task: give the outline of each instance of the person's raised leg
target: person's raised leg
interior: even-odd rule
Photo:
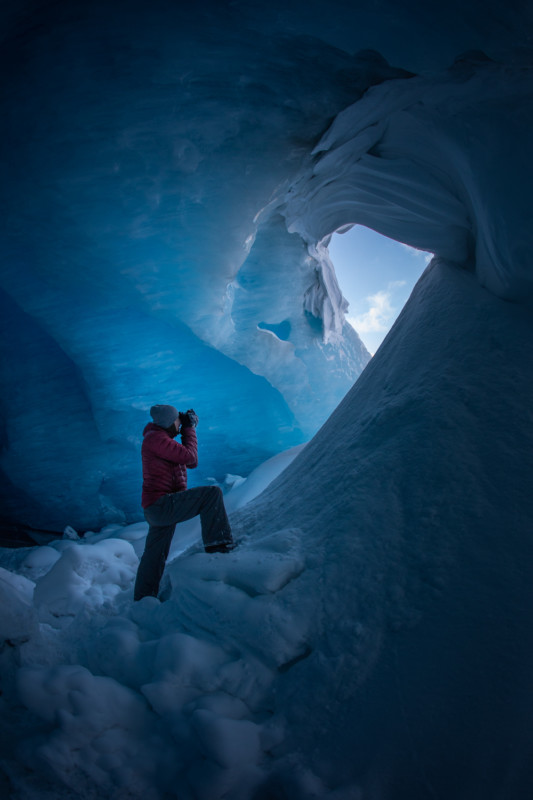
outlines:
[[[222,491],[220,487],[205,487],[204,504],[201,513],[202,537],[206,552],[227,552],[233,548],[234,544],[231,529],[224,504]]]
[[[148,595],[157,597],[158,591],[176,524],[200,515],[202,530],[202,539],[206,552],[229,552],[234,546],[230,526],[224,504],[222,492],[219,487],[204,486],[166,495],[145,510],[145,516],[150,525],[144,552],[138,569],[134,592],[134,600],[139,600]]]
[[[206,552],[228,552],[234,545],[230,526],[224,504],[223,495],[221,489],[215,486],[200,486],[167,496],[168,500],[167,515],[163,521],[171,520],[175,522],[185,521],[200,514],[202,531],[202,539]]]

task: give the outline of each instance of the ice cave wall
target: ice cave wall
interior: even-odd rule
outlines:
[[[461,55],[449,70],[438,76],[412,78],[371,88],[362,99],[340,113],[329,130],[315,148],[310,163],[286,194],[286,214],[289,230],[297,231],[311,244],[353,221],[373,227],[386,235],[434,253],[476,273],[479,283],[505,299],[521,302],[531,302],[530,233],[532,219],[527,187],[531,174],[528,131],[533,112],[531,64],[502,65],[475,51]]]
[[[279,751],[286,760],[270,783],[274,792],[291,786],[291,757],[302,751],[324,785],[363,798],[526,798],[531,792],[531,693],[527,676],[533,666],[530,620],[533,601],[528,569],[533,557],[530,484],[533,444],[531,351],[533,344],[531,248],[531,206],[527,196],[532,174],[527,135],[533,121],[533,73],[530,62],[503,65],[473,51],[462,56],[425,91],[423,76],[380,85],[339,114],[284,197],[283,211],[290,231],[299,232],[312,248],[334,230],[355,221],[438,254],[418,284],[397,323],[362,376],[317,435],[281,477],[250,507],[237,514],[236,524],[260,539],[267,526],[282,529],[298,519],[310,569],[294,592],[305,598],[320,585],[314,608],[300,607],[309,626],[300,653],[301,660],[277,685],[279,708],[288,713],[288,739]]]
[[[342,336],[326,337],[319,308],[329,300],[321,282],[321,262],[311,257],[299,236],[289,234],[275,217],[265,223],[259,233],[255,217],[269,204],[274,189],[296,170],[328,119],[375,80],[404,72],[371,65],[360,77],[352,57],[323,43],[225,34],[214,26],[213,8],[201,14],[164,3],[155,8],[150,27],[142,7],[116,5],[118,18],[110,18],[106,4],[76,7],[80,18],[67,5],[47,6],[22,21],[4,44],[4,70],[12,77],[2,90],[6,124],[2,286],[10,313],[4,316],[2,381],[4,388],[2,469],[5,513],[25,522],[61,526],[67,520],[81,528],[139,515],[139,447],[148,409],[156,401],[196,407],[202,420],[200,467],[191,481],[204,482],[227,472],[244,473],[273,453],[309,438],[351,385],[370,356],[347,325]],[[315,297],[312,313],[305,312],[304,294]],[[333,306],[343,305],[338,288],[334,287]],[[340,335],[343,321],[337,313],[335,333]]]
[[[532,393],[533,321],[530,308],[503,300],[481,287],[472,273],[436,258],[422,277],[394,327],[355,386],[301,454],[259,498],[232,517],[235,528],[266,547],[272,531],[296,531],[306,565],[278,599],[299,624],[292,667],[276,676],[274,714],[285,721],[286,739],[277,747],[269,787],[272,797],[312,798],[305,770],[317,777],[316,796],[371,800],[527,798],[532,792],[530,723],[533,705],[529,676],[533,667],[531,563],[533,559],[531,473],[533,466],[533,420],[529,399]],[[179,600],[187,625],[201,620],[201,603],[192,611],[186,591]]]
[[[2,206],[3,238],[2,474],[4,514],[34,524],[61,526],[67,521],[82,528],[138,516],[140,433],[153,400],[198,407],[202,421],[201,467],[193,480],[248,470],[267,455],[308,438],[342,398],[369,358],[343,318],[344,303],[321,239],[343,223],[362,222],[470,266],[477,225],[509,225],[514,206],[502,222],[479,211],[497,178],[486,170],[496,143],[480,141],[480,152],[459,137],[471,135],[460,97],[488,90],[469,60],[446,76],[441,73],[464,48],[482,47],[495,59],[505,52],[512,62],[524,62],[528,9],[517,2],[513,19],[496,3],[464,9],[457,2],[429,13],[423,4],[408,3],[399,15],[393,4],[379,2],[372,10],[339,2],[334,15],[326,4],[205,3],[200,9],[173,3],[63,3],[30,2],[4,11],[1,104],[4,126]],[[515,296],[502,285],[503,259],[482,235],[475,247],[491,246],[492,276],[481,279],[505,296]],[[525,77],[490,64],[504,91],[518,78],[516,102],[524,97]],[[502,151],[522,129],[516,114],[508,131],[500,126]],[[487,95],[486,113],[491,121],[496,113],[497,89]],[[466,151],[470,175],[453,173]],[[412,71],[439,69],[439,74],[413,79]],[[434,150],[427,149],[427,129],[436,134]],[[523,262],[524,245],[509,235]],[[505,190],[507,158],[498,179]],[[520,164],[520,152],[512,145],[514,165]]]
[[[7,47],[5,59],[16,66],[14,82],[2,87],[10,134],[9,180],[3,186],[3,220],[8,223],[3,267],[5,340],[18,357],[3,360],[8,473],[29,480],[37,511],[55,486],[54,509],[80,496],[79,520],[92,502],[114,508],[123,486],[129,463],[115,420],[153,387],[154,348],[166,397],[173,400],[172,375],[188,369],[182,353],[194,362],[198,384],[233,369],[230,387],[239,436],[262,438],[260,411],[245,396],[263,358],[265,408],[276,408],[277,430],[291,424],[305,367],[291,386],[289,336],[313,337],[305,311],[325,326],[306,353],[341,368],[342,304],[323,247],[336,226],[362,222],[438,253],[377,356],[317,435],[267,492],[232,518],[236,530],[259,547],[270,538],[298,543],[298,568],[286,585],[258,598],[242,592],[246,610],[265,609],[260,651],[285,634],[291,659],[273,663],[269,710],[282,733],[263,756],[267,782],[255,797],[443,798],[504,800],[531,797],[532,547],[532,331],[529,259],[531,248],[530,200],[531,59],[508,46],[527,43],[531,12],[519,3],[431,7],[408,2],[402,25],[388,4],[342,12],[330,25],[322,3],[271,5],[271,19],[257,6],[230,4],[208,9],[226,35],[225,50],[210,26],[184,17],[181,84],[189,94],[180,118],[191,125],[175,152],[162,134],[176,86],[171,68],[152,73],[150,64],[173,64],[174,48],[139,51],[130,41],[153,41],[154,29],[122,26],[117,49],[97,3],[85,10],[83,36],[75,38],[81,8]],[[206,614],[205,589],[194,594],[177,579],[171,600],[148,614],[155,621],[176,610],[172,623],[233,653],[247,652],[250,636],[234,600],[235,587],[210,583],[218,605],[229,596],[222,615]],[[351,60],[334,48],[347,41],[381,50],[392,63],[429,74],[408,78],[370,53]],[[65,479],[72,442],[93,455],[70,484]],[[52,423],[65,458],[42,461],[43,430]],[[269,61],[270,41],[281,25],[289,38]],[[196,234],[201,250],[178,251],[187,231]],[[102,76],[115,79],[112,103],[101,99]],[[69,55],[69,75],[42,48]],[[288,275],[301,303],[294,316],[284,275]],[[134,452],[144,406],[127,432]],[[298,635],[274,621],[296,619]],[[190,72],[202,54],[207,59],[205,72]],[[178,165],[165,183],[169,152]],[[191,192],[175,192],[176,172]],[[255,65],[265,80],[246,82]],[[458,52],[475,47],[484,49],[455,61]],[[295,45],[294,30],[314,36]],[[250,162],[241,143],[255,141]],[[123,147],[124,129],[136,146]],[[170,19],[166,42],[176,42]],[[35,115],[36,96],[47,114]],[[216,430],[225,457],[228,441]],[[243,102],[243,84],[254,102]],[[366,75],[354,93],[354,79]]]

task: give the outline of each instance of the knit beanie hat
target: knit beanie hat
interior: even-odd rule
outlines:
[[[150,414],[155,424],[163,428],[169,428],[175,421],[179,417],[179,413],[176,408],[170,405],[163,405],[154,405],[150,410]]]

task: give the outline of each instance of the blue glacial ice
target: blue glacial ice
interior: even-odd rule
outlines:
[[[106,527],[81,539],[60,539],[49,548],[0,552],[2,715],[0,788],[17,800],[33,796],[217,800],[450,800],[531,798],[532,626],[533,319],[530,132],[532,127],[531,9],[521,2],[372,4],[277,2],[206,3],[201,9],[156,1],[116,3],[114,17],[107,3],[29,3],[10,13],[2,55],[5,75],[0,94],[7,147],[2,188],[3,501],[10,516],[40,523]],[[264,464],[226,495],[239,547],[228,556],[201,553],[194,527],[178,529],[166,575],[165,600],[132,601],[132,584],[147,525],[137,520],[139,434],[153,400],[199,407],[203,478],[244,473],[287,446],[289,454]],[[357,222],[436,254],[385,341],[351,389],[367,357],[344,321],[345,307],[327,251],[329,235]]]
[[[319,62],[314,41],[222,36],[190,9],[185,15],[160,3],[148,28],[144,25],[141,6],[117,4],[131,21],[127,28],[96,5],[78,30],[61,3],[52,14],[46,7],[7,42],[3,58],[11,77],[1,92],[5,133],[5,181],[2,192],[6,235],[2,245],[2,301],[8,307],[2,321],[2,496],[5,515],[30,524],[60,528],[68,522],[81,529],[139,517],[139,444],[150,406],[157,402],[198,409],[202,427],[200,466],[191,481],[221,480],[226,472],[245,474],[267,457],[308,439],[322,424],[368,362],[369,354],[343,318],[344,301],[331,270],[297,234],[289,234],[283,216],[269,206],[274,192],[293,175],[332,116],[373,82],[405,72],[379,64],[360,71],[351,56],[321,42]]]

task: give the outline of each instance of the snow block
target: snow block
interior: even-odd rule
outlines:
[[[98,607],[130,587],[135,577],[138,560],[130,543],[119,539],[108,539],[94,544],[64,542],[60,557],[47,574],[38,580],[35,589],[35,603],[41,619],[55,625],[65,624],[84,608]]]

